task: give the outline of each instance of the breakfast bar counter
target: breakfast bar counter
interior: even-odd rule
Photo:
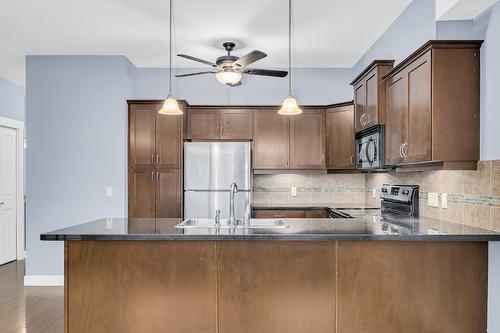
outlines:
[[[62,240],[65,246],[65,333],[102,332],[208,332],[212,333],[289,332],[369,333],[374,332],[452,332],[457,333],[486,332],[487,313],[488,241],[500,240],[498,233],[463,225],[425,218],[394,221],[383,220],[374,210],[348,219],[285,219],[288,228],[266,229],[253,228],[259,222],[250,220],[250,228],[175,228],[181,219],[103,219],[44,234],[40,238],[47,241]]]

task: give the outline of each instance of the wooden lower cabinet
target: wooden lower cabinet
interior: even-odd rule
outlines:
[[[278,209],[255,209],[254,212],[254,217],[257,218],[305,218],[306,214],[305,210],[300,210],[296,209],[292,210]]]
[[[155,191],[156,211],[156,218],[181,217],[181,172],[177,169],[171,169],[169,170],[158,170],[156,174],[156,187]]]
[[[128,194],[128,217],[134,217],[155,218],[155,186],[156,188],[155,179],[155,171],[148,169],[136,171],[129,169]]]
[[[123,332],[128,333],[185,332],[230,333],[262,332],[395,333],[450,332],[457,333],[486,332],[487,312],[488,242],[427,242],[365,241],[147,241],[65,241],[65,333]]]

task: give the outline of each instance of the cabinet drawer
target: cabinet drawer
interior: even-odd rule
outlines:
[[[303,210],[281,210],[263,209],[265,210],[257,209],[259,210],[254,210],[254,217],[257,218],[305,218],[307,213]]]

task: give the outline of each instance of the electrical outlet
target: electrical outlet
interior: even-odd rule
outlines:
[[[439,207],[438,200],[438,193],[434,192],[429,192],[428,195],[428,206],[431,207]]]
[[[106,190],[106,197],[110,198],[113,197],[113,188],[111,187],[107,187]]]
[[[444,208],[448,208],[448,206],[447,193],[442,193],[441,196],[441,207]]]
[[[373,188],[372,191],[372,197],[375,198],[376,198],[376,194],[377,194],[376,188]]]
[[[297,197],[297,187],[291,187],[291,196],[293,197]]]

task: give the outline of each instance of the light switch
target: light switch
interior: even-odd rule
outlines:
[[[428,195],[428,206],[431,207],[439,207],[438,200],[438,193],[434,192],[429,192]]]
[[[297,187],[291,187],[291,196],[293,197],[297,197]]]
[[[106,190],[106,197],[111,198],[109,197],[113,197],[113,188],[111,187],[107,187]]]
[[[448,208],[447,201],[448,201],[447,198],[447,193],[442,193],[441,196],[441,207],[444,208]]]

